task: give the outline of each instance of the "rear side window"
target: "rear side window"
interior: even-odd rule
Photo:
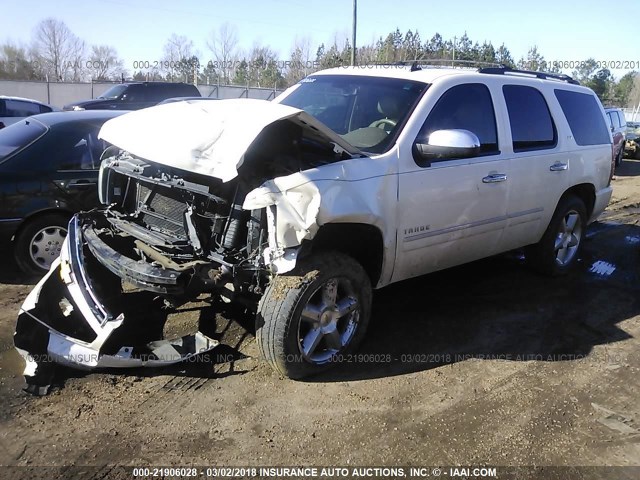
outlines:
[[[130,102],[145,102],[145,90],[144,85],[135,84],[128,86],[125,92],[121,97],[123,101]]]
[[[612,125],[615,129],[619,129],[621,127],[620,120],[619,116],[618,116],[617,112],[613,111],[611,111],[610,114]]]
[[[481,146],[481,155],[494,154],[499,153],[494,109],[490,92],[484,84],[463,84],[451,88],[444,93],[430,112],[418,136],[419,140],[426,141],[431,133],[438,130],[451,129],[464,129],[473,133],[479,138]]]
[[[174,96],[172,91],[168,88],[166,88],[162,85],[158,85],[148,84],[146,88],[146,100],[150,102],[158,102],[167,98]]]
[[[95,170],[99,168],[100,162],[100,156],[107,146],[106,142],[97,138],[97,131],[92,131],[80,136],[73,136],[65,138],[64,147],[65,147],[55,160],[56,166],[58,170]],[[60,144],[64,144],[61,140]]]
[[[48,107],[44,105],[40,105],[40,113],[48,113],[52,112],[52,108]]]
[[[97,138],[102,122],[75,122],[53,127],[46,140],[51,147],[51,153],[46,160],[46,166],[51,170],[97,170],[100,165],[100,157],[102,153],[108,146],[105,141]]]
[[[557,132],[546,101],[540,91],[533,87],[517,85],[504,85],[503,90],[509,116],[514,152],[554,148],[557,143]]]
[[[611,143],[609,131],[605,122],[605,118],[602,114],[599,103],[594,95],[566,90],[559,89],[555,89],[554,93],[559,102],[565,116],[568,122],[573,136],[577,144],[581,146],[609,144]]]
[[[5,103],[6,112],[6,116],[11,117],[26,117],[40,113],[40,105],[30,102],[14,100],[6,100]]]
[[[47,129],[40,123],[29,119],[14,124],[0,130],[0,164],[11,155],[15,153],[30,144],[41,136],[46,133]]]
[[[612,117],[612,113],[610,112],[606,112],[606,115],[608,123],[608,127],[610,128],[614,128],[614,125]]]

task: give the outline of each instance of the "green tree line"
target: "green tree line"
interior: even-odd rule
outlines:
[[[349,65],[353,48],[347,39],[327,44],[323,43],[312,53],[309,38],[295,40],[288,55],[283,59],[269,46],[256,43],[248,50],[242,52],[238,47],[237,30],[233,25],[226,23],[211,31],[206,41],[207,50],[204,54],[196,49],[192,40],[183,35],[171,34],[163,47],[159,60],[134,62],[128,70],[114,47],[107,45],[88,45],[78,37],[60,20],[48,17],[38,24],[27,46],[9,42],[0,45],[0,79],[66,81],[117,81],[121,79],[179,81],[212,84],[225,84],[282,89],[297,82],[314,71],[334,67]],[[356,51],[357,64],[364,65],[419,61],[426,63],[438,61],[463,61],[473,65],[485,63],[500,64],[519,69],[560,73],[560,69],[548,62],[535,45],[530,48],[525,56],[515,59],[506,44],[495,46],[489,41],[473,41],[466,33],[447,40],[438,33],[423,39],[418,31],[408,30],[404,33],[397,29],[369,44],[359,46]],[[637,72],[631,70],[617,81],[609,70],[600,68],[595,60],[587,59],[571,75],[585,85],[593,89],[605,105],[632,106],[640,103],[640,81]]]

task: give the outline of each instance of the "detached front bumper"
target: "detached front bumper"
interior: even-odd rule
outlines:
[[[103,348],[112,335],[125,321],[124,313],[115,314],[109,311],[96,293],[101,278],[90,278],[85,263],[85,254],[92,254],[85,247],[86,241],[83,237],[79,219],[77,215],[70,220],[67,236],[60,257],[53,264],[49,272],[38,283],[27,297],[20,309],[14,337],[15,347],[27,363],[24,373],[30,392],[43,394],[47,392],[52,376],[53,364],[62,364],[77,368],[161,366],[180,362],[200,353],[208,351],[216,347],[219,343],[200,332],[173,340],[150,341],[142,345],[135,345],[135,338],[129,344],[125,338],[120,346],[111,342],[107,351]],[[104,271],[103,278],[110,274]]]

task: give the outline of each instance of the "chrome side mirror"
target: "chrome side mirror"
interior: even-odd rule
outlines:
[[[423,160],[432,161],[451,159],[468,158],[476,156],[480,153],[480,142],[477,136],[473,133],[467,130],[461,129],[434,130],[429,136],[426,143],[416,142],[415,146],[415,151]]]

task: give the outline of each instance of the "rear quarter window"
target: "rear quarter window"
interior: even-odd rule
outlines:
[[[611,143],[609,132],[598,101],[594,95],[590,94],[560,89],[555,89],[554,93],[569,124],[573,136],[577,144],[581,146],[609,144]]]

